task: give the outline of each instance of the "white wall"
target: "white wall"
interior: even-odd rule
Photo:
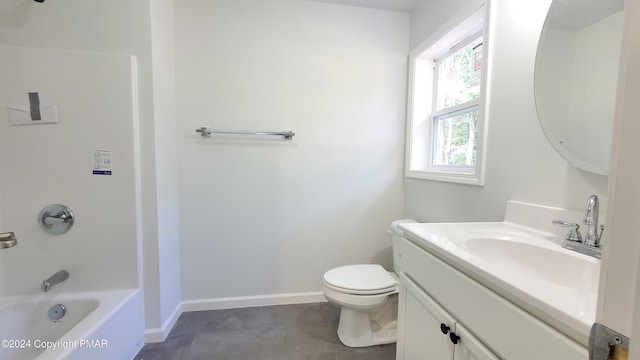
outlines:
[[[178,266],[176,218],[177,189],[171,179],[176,177],[175,159],[171,157],[171,147],[175,148],[175,138],[166,135],[175,131],[172,125],[170,97],[171,93],[171,74],[160,75],[164,66],[170,67],[170,59],[162,59],[164,51],[159,46],[171,46],[171,39],[158,40],[152,45],[152,14],[154,18],[153,31],[160,31],[171,27],[171,20],[167,15],[167,8],[172,2],[168,0],[144,0],[138,1],[116,0],[49,0],[42,3],[26,0],[5,0],[0,2],[0,44],[18,45],[47,48],[110,52],[136,56],[138,67],[138,109],[140,124],[138,131],[140,144],[139,169],[141,176],[141,201],[142,225],[138,230],[143,241],[138,248],[126,249],[144,254],[145,311],[147,328],[160,328],[166,321],[167,309],[178,307],[176,290],[179,286],[179,279],[173,271]],[[160,157],[156,157],[156,149],[161,149]],[[168,271],[160,272],[159,267],[165,267]],[[162,112],[156,119],[156,111]],[[155,176],[163,176],[159,181]]]
[[[181,308],[180,283],[180,246],[178,225],[179,221],[177,169],[175,82],[173,0],[152,0],[151,5],[151,41],[152,67],[153,71],[155,166],[157,226],[157,242],[152,238],[145,242],[145,286],[147,315],[148,319],[158,319],[161,323],[153,322],[154,326],[161,325],[153,330],[147,329],[147,333],[156,332],[159,336],[146,338],[147,341],[155,341],[164,340],[180,313]],[[148,328],[152,323],[147,321]]]
[[[408,14],[296,0],[248,0],[236,1],[187,0],[175,2],[177,108],[178,128],[182,299],[189,300],[320,291],[322,274],[336,265],[375,262],[391,267],[391,246],[386,230],[391,221],[402,216],[402,176],[403,132],[409,27]],[[203,139],[194,132],[200,126],[246,130],[295,130],[296,136],[289,142],[278,139],[222,137]]]
[[[412,179],[404,179],[404,206],[405,216],[424,221],[495,221],[503,218],[506,202],[510,199],[578,210],[584,209],[589,194],[598,194],[601,198],[601,208],[603,215],[606,209],[607,177],[587,173],[571,166],[555,152],[545,137],[539,124],[535,107],[533,89],[533,75],[535,55],[539,37],[550,1],[493,0],[497,13],[492,24],[496,35],[492,40],[493,58],[489,59],[493,66],[491,110],[489,117],[486,183],[485,187],[478,187]],[[472,1],[459,2],[454,6],[440,2],[423,1],[412,15],[412,23],[432,24],[427,27],[412,26],[412,44],[428,37],[429,33],[461,8],[470,5]],[[567,219],[575,222],[581,219]]]

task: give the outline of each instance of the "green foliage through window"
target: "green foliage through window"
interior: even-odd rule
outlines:
[[[478,114],[478,109],[476,105],[474,107],[465,112],[436,118],[434,126],[434,141],[433,164],[441,166],[445,165],[468,166],[475,166],[476,162],[477,136]]]
[[[442,166],[475,166],[476,162],[478,115],[482,58],[482,37],[479,36],[448,55],[435,60],[434,67],[437,73],[437,79],[433,119],[434,123],[432,161],[433,165]]]

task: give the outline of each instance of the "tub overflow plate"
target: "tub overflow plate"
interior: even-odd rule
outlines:
[[[66,313],[66,306],[62,304],[55,304],[49,309],[48,314],[49,318],[53,321],[57,321],[61,319]]]

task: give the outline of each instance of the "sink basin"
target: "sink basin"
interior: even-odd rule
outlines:
[[[552,249],[521,242],[492,238],[470,238],[465,243],[466,248],[474,255],[497,266],[502,266],[529,276],[558,285],[592,293],[596,293],[598,288],[599,270],[598,263],[582,257],[571,256],[560,248]]]
[[[586,343],[595,317],[599,282],[600,260],[580,253],[562,248],[561,243],[563,237],[507,222],[488,222],[484,223],[408,223],[399,226],[407,239],[434,255],[471,278],[571,336],[582,343]]]

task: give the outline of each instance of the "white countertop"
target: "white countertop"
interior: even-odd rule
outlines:
[[[595,321],[600,265],[600,260],[561,247],[556,235],[544,232],[538,232],[526,227],[508,222],[480,222],[478,223],[406,223],[398,225],[406,238],[444,261],[580,343],[586,346],[591,326]]]

